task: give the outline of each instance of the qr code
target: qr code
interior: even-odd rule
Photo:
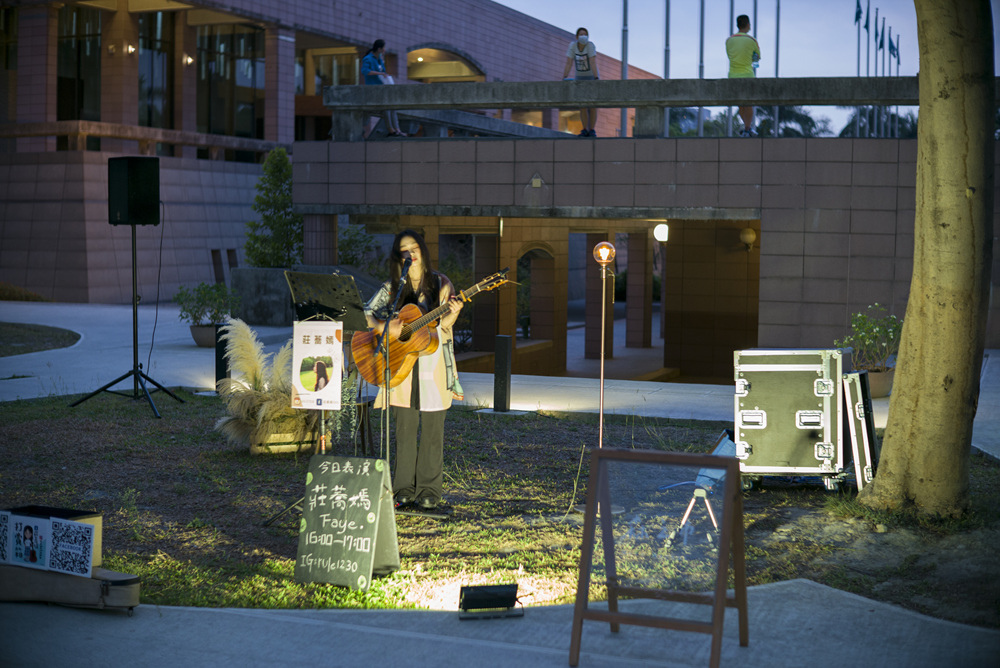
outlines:
[[[9,563],[10,517],[10,512],[0,511],[0,563]]]
[[[94,539],[94,526],[89,524],[51,518],[51,547],[49,566],[50,570],[81,576],[90,577],[92,566],[92,554]]]

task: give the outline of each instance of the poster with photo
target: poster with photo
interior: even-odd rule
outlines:
[[[293,327],[292,408],[323,410],[339,410],[341,406],[341,385],[343,373],[343,322],[316,320],[295,322]]]
[[[49,559],[49,570],[86,577],[91,577],[94,540],[94,526],[90,524],[52,517],[50,521],[51,548]]]
[[[10,564],[41,569],[48,569],[48,560],[50,528],[50,519],[42,518],[11,514],[11,545]]]
[[[0,511],[0,564],[5,564],[10,562],[10,518],[11,516],[9,511]]]

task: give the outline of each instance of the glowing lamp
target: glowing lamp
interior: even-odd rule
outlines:
[[[669,226],[665,223],[658,223],[654,228],[653,233],[654,237],[658,242],[662,243],[666,243],[668,240]]]
[[[610,243],[606,241],[598,243],[594,248],[593,255],[595,260],[603,267],[605,267],[613,261],[616,253],[615,247]]]

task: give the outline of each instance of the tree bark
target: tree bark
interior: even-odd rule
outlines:
[[[915,0],[920,58],[914,264],[885,436],[877,476],[858,498],[865,505],[880,508],[903,508],[911,505],[924,515],[959,516],[968,505],[969,458],[985,338],[992,258],[994,161],[993,112],[995,106],[992,19],[987,0]]]

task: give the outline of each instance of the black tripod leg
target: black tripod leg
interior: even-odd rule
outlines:
[[[180,398],[174,394],[168,389],[144,373],[140,371],[139,373],[142,378],[148,381],[154,385],[160,390],[179,402],[184,403],[183,399]]]
[[[140,370],[136,372],[136,377],[144,395],[156,418],[162,418],[158,411],[146,386],[145,380],[148,379]],[[151,379],[149,379],[152,383],[157,384]]]
[[[89,394],[86,396],[69,405],[70,407],[74,407],[95,396],[107,390],[133,374],[134,370],[127,372],[126,373]]]
[[[302,506],[305,497],[303,496],[263,523],[265,527],[269,526],[286,514],[295,509],[302,510]]]

